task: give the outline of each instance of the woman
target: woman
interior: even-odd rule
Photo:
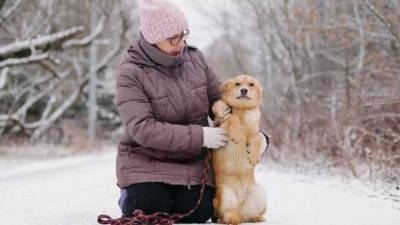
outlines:
[[[125,52],[119,71],[115,101],[117,107],[125,128],[125,132],[118,145],[117,164],[116,168],[117,172],[118,185],[122,189],[119,204],[124,215],[130,217],[135,209],[140,209],[148,214],[160,211],[170,213],[186,213],[194,207],[198,199],[205,156],[208,148],[220,148],[224,146],[228,139],[222,129],[208,126],[207,117],[210,112],[210,107],[220,96],[219,88],[220,82],[213,71],[205,61],[203,54],[198,49],[186,45],[186,39],[189,34],[188,23],[186,17],[174,3],[166,0],[141,0],[139,4],[140,24],[140,35],[138,41]],[[202,223],[208,220],[212,214],[212,200],[214,193],[214,183],[213,174],[210,168],[206,182],[206,188],[199,208],[190,216],[179,221],[185,223]]]

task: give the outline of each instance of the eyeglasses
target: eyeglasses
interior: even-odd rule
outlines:
[[[170,42],[170,44],[173,46],[177,46],[182,40],[186,40],[186,39],[188,36],[190,32],[187,28],[185,31],[181,32],[181,33],[169,38],[166,39]]]

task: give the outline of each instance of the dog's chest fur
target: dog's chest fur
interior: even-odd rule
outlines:
[[[233,115],[237,116],[239,119],[239,126],[242,131],[246,131],[242,133],[246,134],[256,132],[258,132],[259,126],[260,115],[261,115],[260,111],[258,108],[254,108],[254,109],[247,110]]]
[[[258,126],[259,121],[260,117],[260,110],[258,108],[254,108],[256,109],[253,109],[245,111],[244,116],[244,121],[245,125],[249,126],[254,126],[254,125]]]
[[[253,166],[249,163],[247,159],[248,151],[248,134],[258,132],[259,127],[260,111],[258,108],[250,109],[251,110],[242,111],[239,113],[233,110],[232,116],[238,117],[239,121],[239,126],[237,127],[241,134],[242,135],[238,143],[234,143],[231,139],[228,143],[223,149],[218,150],[214,152],[214,159],[220,161],[218,166],[220,170],[219,171],[223,171],[227,174],[235,174],[237,175],[241,174],[248,178],[252,177],[253,170]]]

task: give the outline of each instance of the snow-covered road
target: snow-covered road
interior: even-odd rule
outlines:
[[[86,225],[97,224],[97,215],[104,213],[114,217],[121,216],[116,203],[119,195],[119,190],[115,184],[116,180],[114,168],[115,164],[115,153],[107,153],[95,154],[42,161],[21,161],[8,166],[0,165],[0,218],[3,225]],[[399,198],[400,192],[390,196],[366,187],[356,181],[345,181],[339,178],[332,177],[300,174],[279,169],[266,167],[258,167],[257,172],[258,180],[268,189],[269,209],[267,216],[268,220],[267,224],[276,225],[400,225],[400,207]]]

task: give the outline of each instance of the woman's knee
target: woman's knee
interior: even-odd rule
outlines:
[[[134,210],[138,209],[142,210],[146,214],[151,214],[157,212],[164,212],[171,213],[172,205],[171,203],[172,199],[170,194],[168,190],[162,183],[147,182],[145,183],[139,183],[131,185],[121,191],[121,197],[119,201],[122,213],[126,216],[131,217]],[[123,197],[124,193],[127,196]]]
[[[210,219],[213,213],[213,206],[214,188],[207,186],[204,192],[203,197],[199,206],[191,215],[178,221],[178,223],[205,223],[209,219]],[[192,209],[196,204],[198,199],[198,195],[195,197],[183,198],[178,200],[174,202],[175,210],[180,213],[186,213]],[[195,191],[200,191],[200,185],[196,188],[197,187],[192,188],[192,191],[197,192]],[[187,197],[189,196],[184,196]]]

